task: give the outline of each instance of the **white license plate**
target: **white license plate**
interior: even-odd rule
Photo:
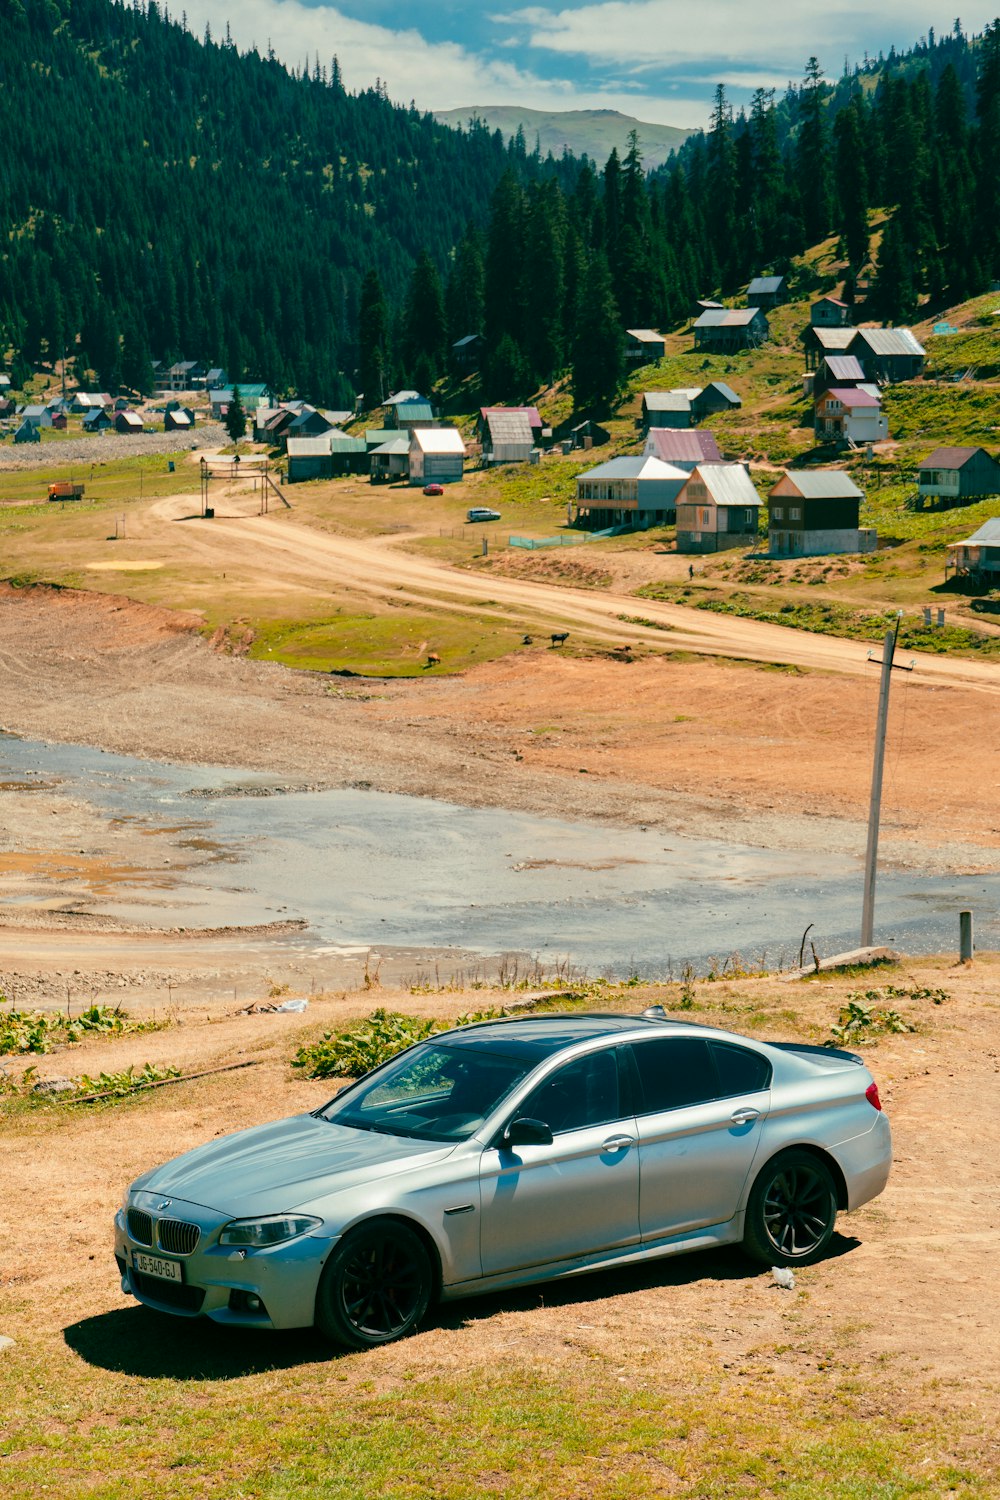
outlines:
[[[133,1268],[143,1274],[161,1279],[179,1283],[183,1282],[183,1271],[182,1266],[179,1262],[143,1252],[133,1251]]]

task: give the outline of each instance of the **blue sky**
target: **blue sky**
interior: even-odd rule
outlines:
[[[238,47],[269,45],[287,63],[338,55],[346,87],[360,90],[381,77],[392,99],[431,110],[506,104],[542,109],[615,108],[644,120],[693,127],[706,123],[715,84],[724,82],[735,105],[745,102],[758,84],[782,89],[789,79],[800,80],[807,57],[816,55],[828,76],[839,76],[846,57],[852,64],[891,46],[906,48],[934,27],[940,33],[950,30],[953,18],[928,0],[884,0],[876,11],[857,0],[791,0],[757,7],[743,0],[588,0],[561,5],[474,3],[464,0],[412,0],[406,7],[386,0],[338,0],[335,5],[278,0],[184,0],[191,29],[202,30],[207,20],[218,38],[228,22]],[[997,0],[990,0],[981,10],[961,16],[964,30],[977,33],[991,19]]]

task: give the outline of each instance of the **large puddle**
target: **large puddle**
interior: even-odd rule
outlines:
[[[40,744],[0,735],[0,783],[56,785],[107,815],[164,835],[150,842],[178,857],[94,890],[87,909],[158,926],[213,927],[305,918],[310,928],[296,946],[447,948],[492,955],[507,952],[537,956],[550,970],[566,963],[592,974],[677,975],[687,962],[699,969],[734,952],[772,967],[796,959],[805,927],[822,955],[858,944],[862,890],[861,862],[844,856],[775,852],[592,822],[572,822],[361,790],[289,790],[273,777],[216,768],[161,765],[74,746]],[[955,949],[960,908],[974,909],[978,946],[995,948],[1000,938],[1000,876],[940,877],[893,871],[879,875],[875,939],[913,953]]]

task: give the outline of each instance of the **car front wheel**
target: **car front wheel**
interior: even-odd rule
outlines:
[[[821,1256],[833,1235],[837,1210],[837,1196],[831,1172],[819,1158],[804,1150],[783,1152],[768,1164],[757,1179],[751,1192],[747,1208],[743,1241],[744,1249],[754,1259],[769,1265],[790,1266],[810,1263]]]
[[[334,1251],[326,1265],[317,1294],[316,1325],[327,1338],[352,1349],[374,1348],[405,1336],[415,1329],[429,1306],[433,1288],[433,1275],[430,1257],[419,1236],[404,1225],[389,1221],[374,1222],[351,1231]]]

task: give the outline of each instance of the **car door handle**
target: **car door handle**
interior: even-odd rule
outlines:
[[[740,1125],[748,1123],[760,1117],[760,1110],[750,1107],[735,1110],[731,1116],[732,1123],[736,1125]]]
[[[626,1149],[635,1144],[635,1139],[625,1134],[613,1136],[604,1141],[602,1149],[605,1151],[617,1151]]]

